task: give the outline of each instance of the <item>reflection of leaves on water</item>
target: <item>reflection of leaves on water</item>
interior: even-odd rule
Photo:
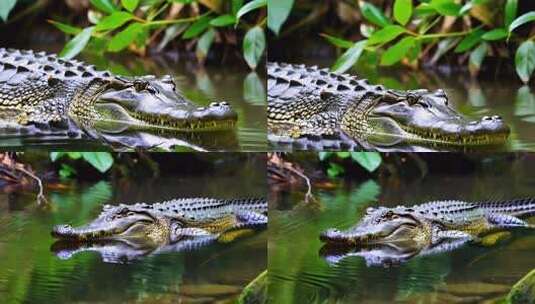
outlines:
[[[215,96],[215,89],[212,81],[208,74],[204,71],[200,69],[198,70],[197,70],[195,74],[196,80],[196,85],[205,95],[210,96]]]
[[[251,72],[245,77],[243,85],[243,98],[247,101],[256,104],[265,105],[266,95],[265,88],[263,83],[256,72]]]
[[[483,107],[486,105],[486,101],[487,99],[484,94],[480,86],[476,84],[474,85],[470,85],[468,88],[468,100],[471,105],[478,108]]]
[[[105,181],[101,181],[86,189],[80,194],[76,192],[74,193],[51,193],[51,202],[61,211],[58,212],[56,222],[65,222],[73,224],[80,224],[85,223],[95,215],[95,210],[100,210],[102,205],[110,200],[113,192],[110,184]]]
[[[530,122],[535,122],[535,95],[533,94],[528,86],[523,86],[518,89],[516,98],[515,107],[515,116],[523,116],[522,120]]]

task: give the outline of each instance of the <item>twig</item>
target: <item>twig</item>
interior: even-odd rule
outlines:
[[[15,169],[20,171],[27,175],[36,181],[38,185],[39,189],[39,191],[37,197],[37,201],[38,205],[42,205],[42,204],[46,205],[49,203],[44,195],[44,188],[42,182],[42,180],[33,173],[32,172],[25,169],[24,167],[20,166],[16,166]]]

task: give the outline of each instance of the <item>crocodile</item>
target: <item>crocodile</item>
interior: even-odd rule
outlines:
[[[429,255],[453,250],[469,243],[481,243],[486,238],[504,231],[515,228],[535,228],[520,217],[535,215],[535,199],[528,198],[504,201],[482,202],[468,202],[455,200],[435,201],[409,207],[399,206],[391,208],[385,207],[369,207],[361,220],[354,226],[344,231],[333,228],[320,233],[320,239],[326,244],[321,253],[329,261],[334,263],[346,256],[356,255],[365,257],[369,264],[381,264],[406,261],[415,256]]]
[[[234,199],[228,200],[208,198],[182,198],[154,204],[140,203],[130,205],[122,204],[116,206],[105,205],[100,215],[90,223],[85,226],[75,228],[68,224],[54,226],[51,233],[53,237],[60,240],[51,247],[58,257],[66,259],[79,252],[88,251],[98,251],[106,262],[119,262],[130,261],[143,256],[167,252],[174,252],[198,249],[212,243],[228,243],[239,237],[250,234],[267,226],[267,203],[265,199]]]
[[[95,66],[73,59],[65,60],[52,53],[0,48],[0,135],[7,138],[12,137],[34,136],[40,138],[68,139],[85,138],[121,147],[136,148],[149,148],[167,143],[174,144],[185,144],[183,138],[187,139],[201,137],[207,133],[229,131],[234,129],[237,119],[237,114],[226,101],[214,102],[207,106],[196,106],[185,98],[177,89],[173,78],[168,75],[158,77],[151,75],[128,77],[114,75],[110,72],[98,70]],[[202,148],[202,144],[191,143],[192,148]]]
[[[269,62],[267,66],[268,74],[268,138],[271,144],[281,148],[321,150],[325,149],[336,150],[380,149],[388,151],[400,147],[412,146],[435,150],[477,149],[479,147],[498,147],[506,143],[510,130],[499,115],[485,116],[478,120],[470,120],[457,113],[449,104],[448,97],[444,90],[431,91],[424,89],[402,91],[385,88],[384,86],[371,84],[368,80],[346,74],[341,74],[311,66]]]

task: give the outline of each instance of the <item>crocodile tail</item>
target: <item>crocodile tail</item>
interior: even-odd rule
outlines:
[[[480,204],[480,207],[491,213],[498,213],[510,215],[515,216],[522,216],[535,215],[535,198],[524,198],[522,199],[517,199],[502,201],[484,202]]]

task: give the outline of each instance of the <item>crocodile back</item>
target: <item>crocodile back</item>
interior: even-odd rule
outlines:
[[[446,200],[444,201],[433,201],[423,204],[410,207],[416,213],[420,216],[432,221],[437,221],[446,224],[454,224],[458,225],[469,224],[475,221],[483,219],[485,214],[483,209],[479,207],[477,203],[471,203],[462,201],[450,200]]]
[[[518,199],[502,201],[483,202],[478,205],[485,210],[485,212],[493,214],[505,214],[515,216],[527,216],[535,214],[535,198],[526,198],[522,199]]]

